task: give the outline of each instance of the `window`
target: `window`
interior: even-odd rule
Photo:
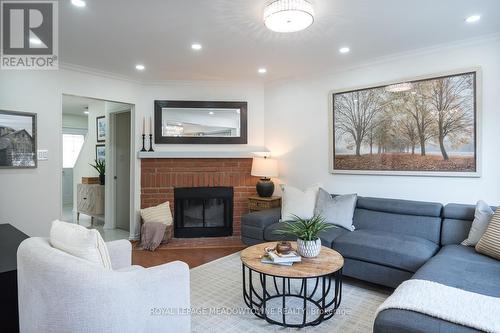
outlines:
[[[63,168],[73,168],[75,164],[83,145],[85,140],[85,136],[81,134],[63,134]]]

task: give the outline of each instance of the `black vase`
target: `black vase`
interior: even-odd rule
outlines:
[[[105,176],[106,175],[103,174],[99,175],[100,185],[105,185]]]
[[[274,192],[274,184],[271,180],[270,178],[261,178],[259,182],[257,183],[256,188],[257,192],[260,197],[271,197]]]

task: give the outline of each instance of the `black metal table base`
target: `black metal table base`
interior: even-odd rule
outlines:
[[[309,326],[315,326],[333,317],[341,302],[342,286],[342,270],[324,276],[309,278],[296,278],[280,277],[257,272],[242,264],[243,282],[243,296],[246,304],[257,317],[264,319],[269,323],[286,327],[294,327],[299,328]]]

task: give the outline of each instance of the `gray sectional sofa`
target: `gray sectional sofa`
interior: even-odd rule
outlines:
[[[428,280],[474,292],[496,297],[500,297],[500,261],[476,253],[473,248],[459,245],[467,236],[474,217],[475,205],[449,204],[444,206],[438,203],[376,198],[358,197],[353,223],[357,230],[351,232],[342,228],[330,229],[321,235],[322,245],[334,248],[345,257],[344,275],[395,288],[402,282],[411,278]],[[374,333],[437,332],[477,332],[476,330],[431,317],[424,314],[410,311],[390,309],[380,312],[375,321]],[[277,235],[273,232],[281,226],[279,208],[246,214],[242,219],[242,240],[248,244],[285,239],[285,236]]]

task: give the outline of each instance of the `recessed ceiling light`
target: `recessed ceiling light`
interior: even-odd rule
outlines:
[[[340,53],[345,54],[350,52],[350,48],[348,47],[341,47],[339,50]]]
[[[35,37],[34,38],[30,38],[29,40],[30,44],[39,45],[43,44],[42,43],[40,39]]]
[[[141,71],[145,70],[145,66],[141,64],[138,64],[134,67],[138,70]]]
[[[202,45],[198,43],[193,43],[191,46],[192,49],[195,50],[200,50],[202,49]]]
[[[267,69],[265,68],[259,68],[258,71],[259,74],[263,74],[267,73]]]
[[[89,111],[84,111],[84,114],[88,115],[89,113]]]
[[[86,2],[82,0],[71,0],[71,2],[74,6],[79,7],[81,8],[86,7]]]
[[[211,111],[210,110],[209,115],[214,115],[214,113],[215,112]]]
[[[294,32],[303,30],[309,27],[314,22],[314,13],[313,6],[307,0],[276,0],[267,5],[264,10],[263,16],[266,27],[271,30],[277,32]]]
[[[468,17],[464,20],[468,23],[474,23],[480,20],[481,16],[479,15],[473,15]]]

